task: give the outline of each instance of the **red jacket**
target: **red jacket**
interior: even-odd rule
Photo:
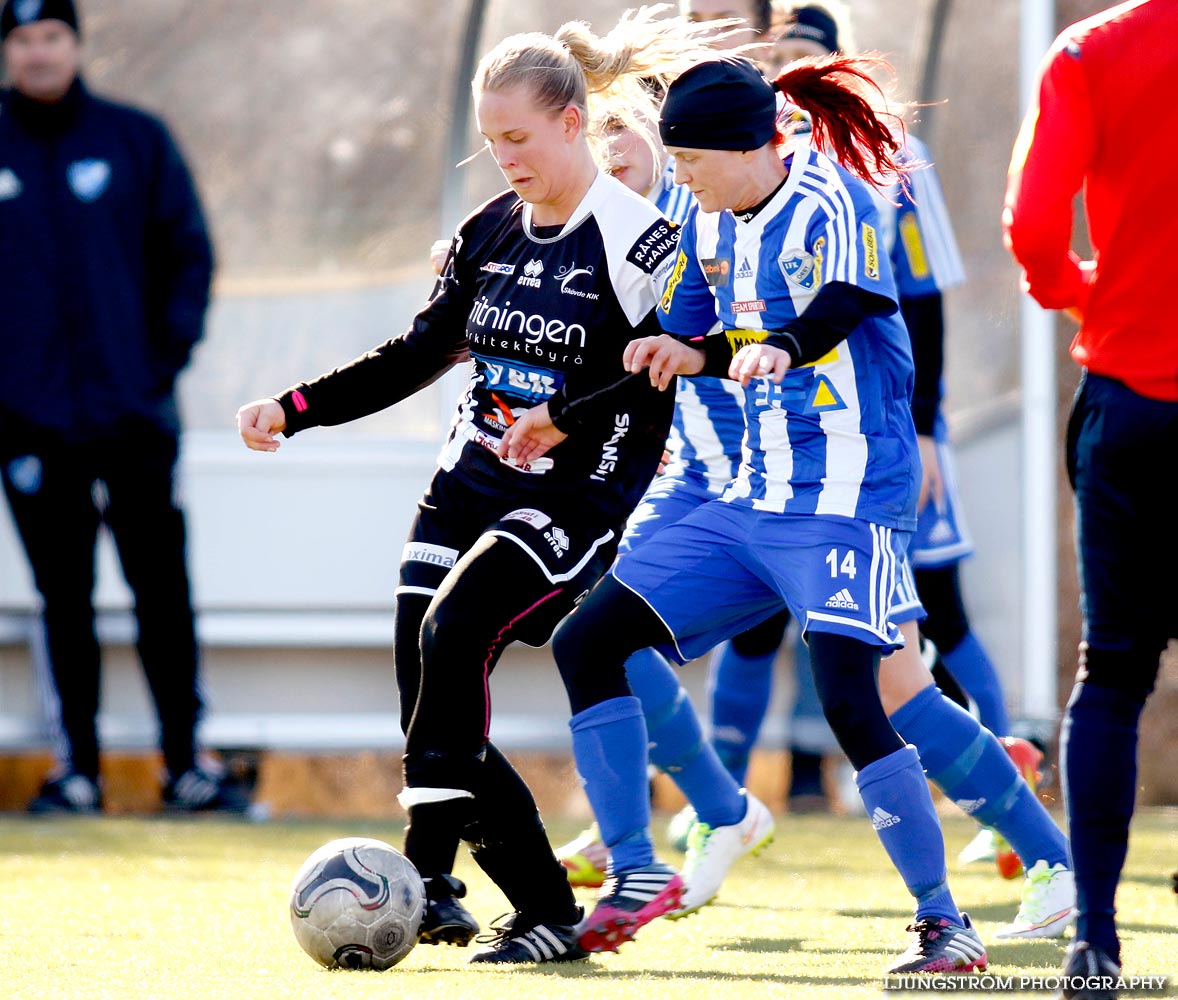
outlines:
[[[1069,27],[1058,37],[1041,68],[1036,103],[1029,109],[1013,151],[1003,220],[1007,245],[1024,269],[1024,287],[1045,308],[1074,310],[1082,325],[1071,347],[1072,358],[1090,370],[1122,381],[1138,393],[1155,399],[1178,400],[1178,119],[1178,0],[1132,0]],[[1070,249],[1074,197],[1083,185],[1093,261],[1082,261]]]

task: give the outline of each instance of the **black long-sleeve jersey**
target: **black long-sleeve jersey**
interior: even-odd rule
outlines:
[[[597,178],[564,227],[534,227],[531,206],[509,191],[484,204],[459,226],[446,266],[427,305],[416,315],[409,330],[340,368],[282,393],[287,436],[310,426],[342,423],[387,407],[429,384],[457,362],[473,359],[471,377],[438,460],[441,467],[484,492],[513,495],[570,490],[609,516],[625,517],[655,474],[671,419],[674,392],[654,390],[645,374],[628,376],[621,362],[625,345],[634,338],[661,333],[653,312],[663,271],[672,265],[679,232],[647,201],[604,174]],[[570,437],[525,468],[506,463],[495,454],[505,431],[523,412],[547,401],[556,425]]]

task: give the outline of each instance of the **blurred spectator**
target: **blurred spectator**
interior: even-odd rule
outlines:
[[[100,687],[100,659],[92,600],[96,537],[102,522],[113,532],[125,577],[135,595],[139,653],[159,717],[160,742],[168,775],[163,791],[164,805],[184,810],[243,810],[248,803],[242,792],[196,761],[195,730],[199,713],[198,658],[185,557],[185,527],[175,483],[180,431],[173,384],[202,333],[212,268],[212,250],[191,178],[166,128],[152,116],[91,94],[80,78],[79,20],[72,0],[7,0],[0,14],[0,36],[11,87],[0,91],[0,292],[5,317],[0,327],[0,467],[5,492],[43,603],[48,650],[64,736],[60,765],[28,807],[33,812],[91,813],[102,809],[96,720]]]
[[[1008,246],[1024,269],[1024,286],[1043,307],[1065,310],[1081,323],[1070,353],[1084,371],[1067,430],[1067,465],[1074,492],[1083,631],[1076,682],[1062,723],[1062,774],[1078,896],[1076,938],[1065,965],[1065,976],[1119,976],[1120,950],[1113,903],[1126,854],[1136,789],[1138,726],[1168,639],[1178,637],[1178,534],[1171,476],[1178,445],[1178,338],[1168,314],[1175,287],[1171,259],[1178,236],[1178,215],[1167,209],[1178,176],[1178,110],[1167,94],[1178,68],[1178,4],[1170,0],[1140,0],[1119,5],[1063,30],[1042,64],[1039,80],[1011,158],[1004,221]],[[1082,188],[1093,255],[1085,261],[1071,250],[1074,199]],[[1065,990],[1063,996],[1106,997],[1116,993]]]

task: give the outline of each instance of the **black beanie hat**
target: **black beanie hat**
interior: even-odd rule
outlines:
[[[80,30],[75,6],[72,0],[6,0],[0,15],[0,41],[4,40],[16,28],[39,20],[59,20],[65,23],[80,35]]]
[[[664,145],[689,148],[743,151],[757,149],[769,142],[776,134],[776,96],[773,87],[749,59],[736,56],[725,56],[700,62],[672,81],[661,107],[659,133]]]
[[[786,15],[791,19],[780,35],[780,39],[803,39],[812,41],[822,46],[831,54],[841,52],[838,34],[838,25],[830,13],[819,5],[803,5],[789,8]]]

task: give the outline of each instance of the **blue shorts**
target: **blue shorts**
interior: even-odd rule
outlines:
[[[701,655],[720,642],[754,626],[786,605],[807,631],[815,630],[847,635],[880,647],[885,655],[904,644],[890,614],[909,533],[849,518],[767,512],[712,499],[616,562],[612,573],[618,581],[641,597],[663,621],[675,640],[673,648],[664,650],[682,663]]]
[[[709,491],[704,484],[690,479],[668,476],[660,476],[654,480],[629,518],[618,550],[620,555],[625,554],[647,541],[657,532],[669,525],[675,523],[700,506],[716,498],[716,494]]]
[[[918,514],[917,528],[908,549],[908,555],[913,567],[919,569],[944,567],[956,563],[972,553],[973,545],[963,514],[956,479],[956,469],[952,450],[947,442],[937,441],[937,454],[945,489],[941,501],[935,504],[930,500]]]

